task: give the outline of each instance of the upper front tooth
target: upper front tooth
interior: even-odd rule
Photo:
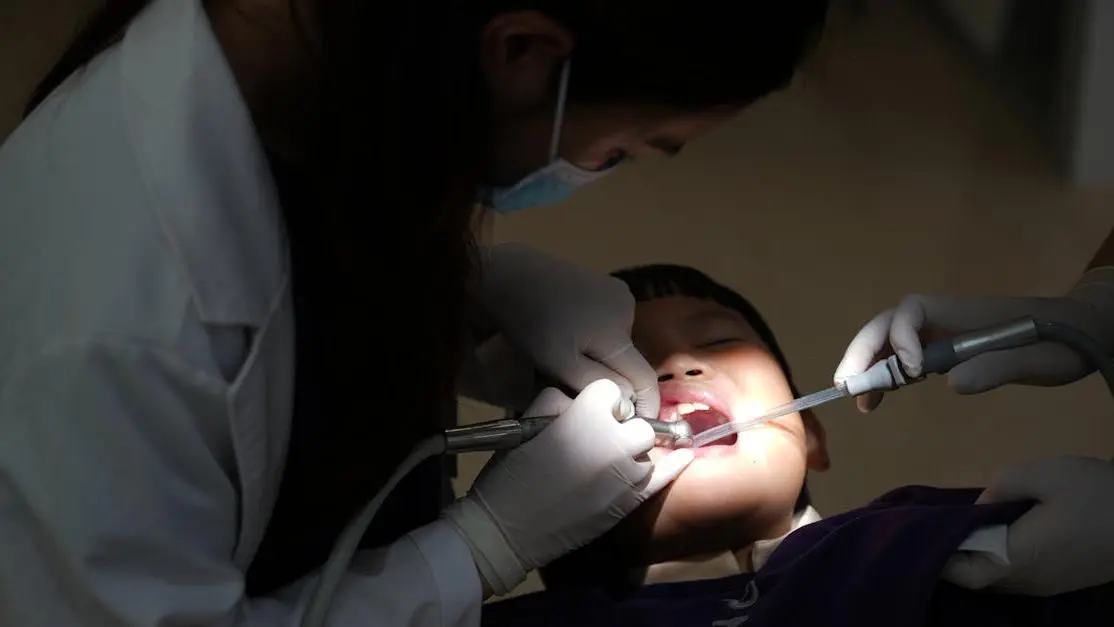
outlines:
[[[708,405],[701,403],[685,403],[677,406],[676,410],[678,414],[683,415],[691,414],[696,411],[708,411],[711,409]]]

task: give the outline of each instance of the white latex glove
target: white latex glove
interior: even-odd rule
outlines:
[[[483,250],[481,301],[500,332],[540,370],[578,392],[593,380],[606,379],[614,381],[628,398],[634,398],[637,416],[657,419],[660,403],[656,373],[634,346],[630,337],[636,303],[627,286],[616,278],[560,260],[519,244],[506,243]]]
[[[1008,532],[1008,566],[980,554],[958,554],[950,560],[943,574],[945,579],[970,590],[987,588],[1010,593],[1038,596],[1049,596],[1114,582],[1114,462],[1075,455],[1019,464],[1005,469],[978,499],[979,503],[1031,500],[1039,501],[1033,508],[1010,526]]]
[[[850,343],[834,375],[836,381],[862,372],[880,359],[894,352],[911,375],[918,376],[922,369],[922,341],[928,342],[1031,316],[1072,325],[1114,350],[1114,267],[1102,267],[1088,272],[1065,298],[957,297],[934,295],[909,295],[895,308],[884,311],[865,325]],[[960,394],[981,393],[1009,383],[1052,386],[1073,382],[1089,374],[1093,369],[1071,349],[1056,343],[1043,343],[1032,346],[984,354],[957,366],[948,375],[949,385]],[[870,411],[881,402],[882,393],[872,393],[856,399],[861,410]]]
[[[620,423],[614,415],[623,398],[618,387],[606,379],[589,384],[573,402],[554,388],[544,390],[527,411],[526,416],[561,414],[559,418],[531,441],[488,462],[468,494],[449,507],[443,515],[456,526],[469,545],[480,572],[496,594],[504,594],[523,581],[528,572],[586,544],[607,531],[642,502],[669,484],[692,460],[692,450],[678,449],[655,465],[644,456],[654,445],[655,433],[645,421],[637,418]]]

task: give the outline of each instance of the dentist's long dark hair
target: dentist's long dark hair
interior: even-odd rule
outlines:
[[[488,162],[491,114],[477,64],[482,29],[495,14],[521,10],[539,10],[565,25],[576,39],[569,97],[572,103],[650,103],[684,110],[743,106],[788,84],[798,63],[820,34],[827,0],[766,2],[601,0],[291,0],[291,6],[310,7],[320,47],[312,50],[324,76],[305,169],[275,163],[291,240],[299,344],[295,427],[283,487],[271,526],[248,579],[248,593],[262,593],[311,570],[323,561],[336,534],[420,437],[440,427],[437,418],[451,402],[463,351],[473,265],[474,193]],[[29,114],[71,75],[122,38],[127,26],[152,0],[105,0],[34,92],[27,110]],[[365,540],[382,545],[436,514],[435,505],[414,516],[383,517]],[[399,495],[422,492],[400,487]]]

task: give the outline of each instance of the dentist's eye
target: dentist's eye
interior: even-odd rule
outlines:
[[[625,150],[617,149],[610,152],[605,162],[601,164],[598,170],[606,170],[612,168],[630,160],[630,156]]]

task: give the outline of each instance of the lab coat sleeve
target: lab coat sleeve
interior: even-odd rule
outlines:
[[[245,599],[242,573],[232,561],[238,535],[239,482],[230,443],[226,383],[184,363],[171,352],[144,346],[84,343],[51,348],[0,373],[0,598],[0,624],[27,627],[148,627],[167,625],[222,626],[296,626],[312,588],[312,578],[297,583],[266,599]],[[384,548],[360,554],[334,600],[330,626],[420,625],[464,627],[478,624],[483,592],[466,544],[447,523],[433,523]]]

